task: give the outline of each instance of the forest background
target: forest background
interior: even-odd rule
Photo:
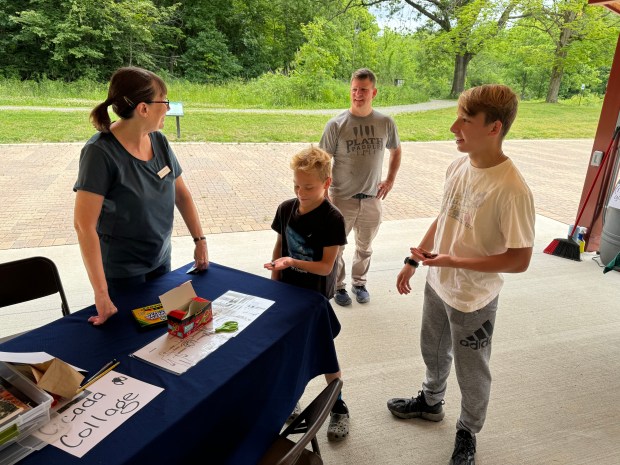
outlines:
[[[603,96],[620,27],[618,16],[601,7],[588,6],[584,0],[209,0],[0,0],[0,105],[90,105],[105,98],[106,84],[112,72],[120,66],[133,65],[148,68],[161,74],[175,92],[170,97],[200,107],[287,108],[347,108],[350,71],[367,66],[376,72],[381,90],[376,105],[408,104],[436,98],[455,98],[464,88],[488,82],[506,83],[518,92],[523,100],[543,100],[552,104],[562,99],[596,100]]]

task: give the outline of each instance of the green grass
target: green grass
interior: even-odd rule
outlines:
[[[181,141],[246,142],[315,142],[319,140],[329,115],[308,115],[267,113],[223,113],[204,110],[192,113],[191,107],[185,109],[186,115],[181,118]],[[508,139],[551,139],[594,138],[601,109],[601,103],[580,106],[573,103],[548,104],[537,102],[521,102],[517,119],[508,135]],[[85,141],[95,133],[88,119],[89,111],[72,112],[19,110],[0,110],[0,143],[79,142]],[[456,108],[401,114],[395,116],[400,136],[403,141],[453,140],[449,128],[454,120]],[[168,117],[164,132],[171,141],[177,141],[175,118]]]
[[[180,118],[181,134],[181,141],[244,142],[297,142],[318,141],[329,117],[325,115],[257,114],[204,112],[192,114],[186,111],[186,116]],[[69,112],[31,111],[0,111],[0,143],[74,142],[87,140],[96,132],[88,120],[88,112]],[[176,141],[176,122],[174,117],[167,117],[163,132],[172,141]]]
[[[284,108],[312,109],[329,108],[343,108],[349,105],[349,83],[340,80],[328,79],[320,82],[312,79],[296,77],[288,77],[281,74],[267,73],[259,78],[247,81],[235,80],[221,84],[203,84],[174,79],[167,80],[168,96],[172,101],[182,101],[187,107],[208,109],[217,108],[250,108],[261,109]],[[44,79],[40,81],[22,81],[14,79],[0,79],[0,105],[25,106],[79,107],[92,108],[107,97],[107,84],[86,80],[81,80],[69,83]],[[428,93],[423,86],[411,82],[411,85],[398,87],[391,85],[382,86],[376,100],[376,105],[394,105],[400,103],[416,103],[428,100]]]
[[[509,139],[561,139],[594,138],[601,110],[601,103],[581,106],[570,103],[549,104],[541,102],[521,102],[517,118],[507,137]],[[401,139],[405,141],[421,141],[449,140],[454,139],[449,129],[455,119],[456,108],[445,109],[399,115],[395,117]]]

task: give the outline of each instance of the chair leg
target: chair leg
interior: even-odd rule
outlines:
[[[317,438],[316,439],[316,435],[311,441],[313,452],[317,454],[320,458],[321,455],[319,446]]]

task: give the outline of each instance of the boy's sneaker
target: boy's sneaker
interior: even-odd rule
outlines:
[[[289,416],[286,421],[286,425],[294,421],[301,413],[301,407],[299,402],[297,402],[294,408],[294,409]]]
[[[337,289],[335,296],[334,294],[334,299],[337,304],[341,306],[346,306],[351,305],[352,301],[346,289]]]
[[[463,430],[458,430],[456,434],[455,445],[454,450],[449,465],[475,465],[476,438],[467,431]]]
[[[348,409],[345,403],[339,398],[334,405],[330,414],[330,420],[327,431],[327,438],[331,441],[341,441],[347,437],[349,433],[349,418],[350,418]]]
[[[369,293],[365,287],[364,285],[360,286],[352,286],[352,292],[356,295],[356,299],[358,303],[367,303],[370,301],[370,297]]]
[[[413,398],[393,398],[387,401],[387,406],[391,413],[396,416],[403,419],[422,418],[426,420],[438,422],[444,418],[445,414],[443,407],[444,402],[443,400],[435,405],[430,406],[426,403],[423,391],[419,391],[417,397]]]

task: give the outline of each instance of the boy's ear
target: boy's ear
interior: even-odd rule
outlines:
[[[493,135],[500,135],[503,125],[500,120],[496,120],[493,124],[490,134]]]
[[[330,178],[329,176],[324,183],[324,189],[328,189],[330,187],[332,180],[331,176]]]

